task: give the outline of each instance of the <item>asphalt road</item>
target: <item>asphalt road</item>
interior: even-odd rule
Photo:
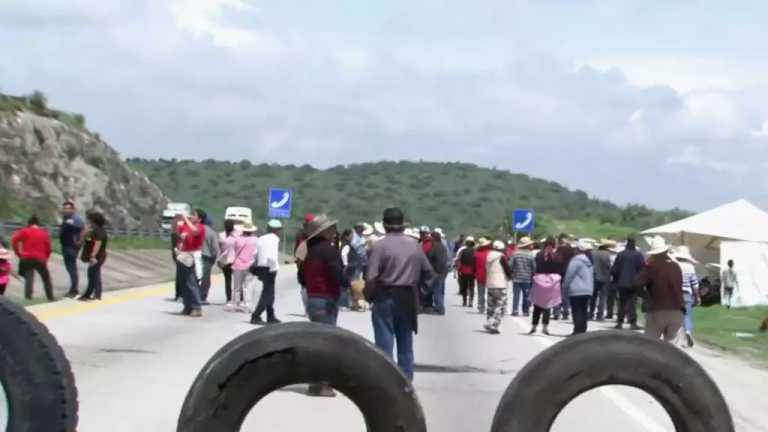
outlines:
[[[170,283],[109,293],[103,302],[86,304],[70,301],[32,307],[32,311],[48,325],[64,348],[73,366],[80,394],[80,432],[174,431],[184,397],[196,374],[215,351],[235,336],[252,329],[246,314],[224,312],[220,304],[208,306],[201,320],[172,315],[182,307],[168,299],[172,292]],[[457,305],[456,286],[451,280],[448,286],[448,313],[445,317],[425,316],[420,318],[420,332],[416,340],[417,371],[415,385],[431,431],[456,432],[489,430],[494,412],[503,392],[516,373],[537,353],[560,339],[571,330],[566,323],[553,324],[553,336],[527,336],[528,322],[522,318],[505,317],[501,335],[491,336],[481,332],[484,316]],[[641,391],[619,387],[604,387],[584,394],[568,405],[558,418],[553,431],[588,432],[612,430],[630,432],[674,430],[668,416],[655,401]],[[251,411],[242,430],[359,432],[365,429],[361,414],[353,404],[343,396],[333,399],[315,399],[304,396],[304,386],[295,386],[270,394]],[[727,356],[698,348],[690,351],[710,372],[721,387],[731,406],[739,431],[768,431],[768,414],[765,401],[768,372]],[[278,278],[277,312],[284,321],[302,320],[300,299],[292,270],[287,267]],[[341,313],[339,325],[372,339],[369,313]],[[221,281],[217,279],[213,303],[224,303]]]

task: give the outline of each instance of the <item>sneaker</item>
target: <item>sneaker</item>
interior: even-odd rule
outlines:
[[[550,334],[547,327],[544,327],[542,331],[543,334],[549,336]]]
[[[552,315],[552,320],[558,320],[560,319],[559,315],[554,315],[553,317]]]
[[[515,311],[514,310],[511,314],[511,316],[518,316],[520,315],[519,312]]]
[[[235,305],[233,303],[229,302],[224,306],[224,310],[227,311],[232,311],[235,309]]]
[[[532,335],[536,333],[537,329],[536,327],[532,327],[530,331],[527,333],[530,335]]]
[[[250,320],[250,324],[255,325],[263,326],[267,324],[266,322],[261,319],[261,317],[256,316],[252,316]]]
[[[202,311],[199,309],[192,309],[188,315],[189,317],[198,318],[203,316]]]
[[[89,297],[81,296],[76,299],[79,301],[89,301],[92,299]]]
[[[695,341],[691,333],[687,332],[685,334],[687,346],[689,348],[693,348],[695,344]]]
[[[76,298],[78,296],[78,292],[76,291],[69,291],[65,296],[65,297],[70,298]]]
[[[636,331],[641,330],[644,328],[636,324],[631,324],[630,326],[630,330]]]
[[[619,330],[623,330],[623,324],[616,324],[618,325],[614,326],[614,329]]]
[[[282,321],[274,317],[270,318],[268,318],[267,323],[268,324],[281,324],[282,322]]]

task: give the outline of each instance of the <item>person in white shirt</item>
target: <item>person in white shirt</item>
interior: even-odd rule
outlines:
[[[262,292],[258,303],[251,317],[251,324],[257,325],[274,324],[282,322],[276,318],[274,310],[276,276],[279,268],[279,253],[280,233],[283,227],[279,220],[273,219],[268,222],[267,227],[268,232],[262,236],[258,238],[256,263],[257,277],[262,281]],[[261,315],[266,311],[267,317],[267,322],[262,320]]]

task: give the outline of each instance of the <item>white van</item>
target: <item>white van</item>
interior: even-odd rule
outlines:
[[[227,207],[225,213],[225,220],[234,220],[238,224],[253,224],[252,211],[250,208],[244,207]]]
[[[192,211],[191,206],[186,203],[168,203],[166,207],[162,212],[161,221],[161,228],[165,230],[171,230],[173,221],[176,215],[190,216]]]

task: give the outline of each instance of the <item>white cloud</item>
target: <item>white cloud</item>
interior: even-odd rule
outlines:
[[[765,121],[764,121],[761,128],[757,130],[753,130],[750,134],[754,137],[760,137],[758,138],[768,137],[768,120],[767,120]]]

